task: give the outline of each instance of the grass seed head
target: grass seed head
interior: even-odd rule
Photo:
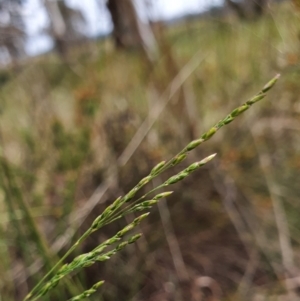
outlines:
[[[201,139],[194,140],[187,145],[186,150],[189,151],[193,150],[194,149],[198,146],[203,142],[205,141],[204,139],[200,138]]]
[[[202,135],[201,138],[204,140],[208,140],[210,138],[217,132],[218,128],[214,127],[212,127],[209,131]]]
[[[171,165],[172,163],[172,167],[173,166],[177,165],[184,160],[187,156],[187,154],[185,153],[177,156],[173,159]]]
[[[159,163],[151,170],[150,175],[154,175],[156,174],[165,166],[166,162],[167,161],[163,161]]]
[[[263,94],[259,94],[255,96],[246,102],[246,104],[251,105],[252,105],[257,102],[264,98],[266,95],[267,94],[261,93]]]
[[[162,198],[164,198],[172,194],[174,192],[172,191],[166,191],[168,192],[164,192],[157,195],[152,199],[157,200],[158,200]]]
[[[280,74],[278,74],[272,79],[263,87],[262,92],[264,93],[271,89],[275,84],[279,78],[280,76]]]

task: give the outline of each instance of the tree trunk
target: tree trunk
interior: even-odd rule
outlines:
[[[113,35],[115,43],[118,48],[129,49],[142,49],[145,53],[148,59],[152,61],[155,60],[157,53],[157,47],[155,39],[152,31],[150,26],[142,22],[139,18],[132,0],[108,0],[107,7],[111,15],[112,21],[114,26]]]
[[[65,57],[66,53],[66,47],[64,39],[66,32],[66,25],[58,5],[57,1],[45,0],[45,6],[50,20],[51,32],[53,39],[55,43],[55,47],[59,54],[63,57]]]
[[[247,5],[248,3],[248,8],[251,13],[253,18],[257,18],[261,16],[265,13],[268,2],[268,0],[246,0]]]
[[[241,3],[237,3],[231,0],[226,0],[226,3],[230,9],[234,11],[238,16],[241,19],[246,19],[247,17],[247,15],[246,15]]]
[[[226,3],[230,9],[234,11],[238,16],[240,19],[245,20],[249,20],[257,18],[261,16],[265,13],[268,2],[268,0],[245,0],[241,2],[237,2],[232,0],[226,0]]]

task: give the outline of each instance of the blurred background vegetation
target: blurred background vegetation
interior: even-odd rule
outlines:
[[[121,0],[99,1],[110,16],[114,28],[111,34],[95,39],[85,35],[81,25],[86,21],[81,11],[68,6],[67,2],[46,0],[40,3],[47,13],[48,21],[45,31],[53,46],[47,53],[31,56],[26,53],[26,33],[23,17],[24,2],[16,0],[1,0],[0,5],[0,54],[2,63],[0,73],[0,280],[1,301],[22,300],[27,293],[110,202],[131,189],[156,163],[169,158],[241,103],[253,95],[276,73],[281,73],[281,79],[268,97],[232,124],[221,131],[189,158],[190,162],[217,151],[218,159],[176,186],[175,192],[167,203],[161,202],[141,228],[143,238],[104,264],[99,263],[72,277],[45,300],[66,300],[101,279],[107,281],[99,293],[89,300],[181,301],[224,300],[298,300],[300,288],[300,80],[300,1],[227,0],[200,13],[186,15],[166,22],[141,16],[137,7],[141,1]],[[132,219],[117,222],[92,236],[73,256],[90,250]],[[154,1],[145,1],[145,11],[156,6]]]

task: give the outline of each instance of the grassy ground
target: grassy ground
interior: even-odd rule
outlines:
[[[222,300],[265,300],[266,296],[286,294],[287,286],[283,279],[298,277],[299,249],[299,218],[300,118],[300,13],[295,10],[289,1],[278,6],[271,6],[269,14],[258,20],[241,22],[232,17],[202,19],[175,25],[165,30],[163,51],[157,63],[150,68],[139,53],[114,51],[110,39],[91,44],[86,49],[75,49],[70,53],[71,63],[62,63],[55,54],[33,59],[17,71],[2,70],[0,97],[1,120],[0,237],[0,287],[3,300],[20,300],[55,261],[50,248],[58,250],[58,256],[62,256],[70,241],[74,241],[111,200],[129,190],[159,161],[169,158],[188,142],[188,128],[193,128],[193,135],[199,135],[259,90],[261,86],[277,73],[281,73],[281,80],[267,98],[238,120],[220,132],[194,155],[197,159],[214,152],[218,152],[218,159],[206,169],[198,172],[178,186],[169,203],[155,209],[149,220],[141,226],[144,238],[109,261],[87,269],[82,275],[76,275],[73,282],[66,285],[67,289],[58,289],[52,300],[64,300],[71,294],[82,291],[79,282],[84,288],[102,279],[106,280],[102,300],[183,300],[186,293],[195,296],[195,278],[207,276],[214,280],[215,294],[222,289]],[[165,91],[180,69],[191,71],[191,75],[184,81],[150,131],[125,165],[122,154],[155,103],[167,99]],[[120,228],[129,220],[115,224],[89,239],[79,252],[88,251]],[[110,187],[95,207],[91,197],[97,188],[111,178]],[[66,246],[58,248],[57,239],[65,237]],[[178,270],[175,263],[182,256],[184,265]],[[46,266],[35,270],[39,257]],[[82,208],[92,211],[86,215]],[[174,252],[178,243],[179,253]],[[68,231],[75,234],[66,237]]]

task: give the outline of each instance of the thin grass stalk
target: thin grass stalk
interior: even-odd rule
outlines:
[[[41,297],[45,295],[51,290],[56,287],[61,280],[72,272],[76,270],[88,267],[92,265],[97,261],[101,262],[109,260],[112,256],[124,249],[127,245],[135,243],[142,235],[141,233],[134,235],[127,240],[120,243],[113,249],[107,252],[102,254],[94,250],[88,253],[78,256],[78,258],[69,264],[64,265],[56,275],[42,287],[35,297],[31,301],[36,301]]]
[[[128,202],[133,199],[137,192],[154,178],[171,167],[177,165],[185,159],[188,153],[204,142],[210,139],[219,129],[233,121],[237,117],[250,108],[251,106],[265,97],[267,92],[275,85],[280,75],[278,74],[265,85],[258,93],[243,104],[235,109],[228,115],[203,134],[200,138],[192,141],[175,156],[167,162],[164,161],[155,166],[151,171],[149,175],[144,178],[131,190],[123,197],[120,197],[114,201],[111,205],[106,208],[102,214],[95,219],[91,226],[75,243],[44,277],[40,281],[26,297],[24,301],[30,300],[34,293],[39,289],[41,285],[63,262],[77,247],[81,243],[92,233],[96,231],[104,225],[103,220],[111,215],[112,211],[114,214],[123,204]],[[172,179],[176,182],[176,179]]]
[[[0,177],[2,183],[2,187],[4,191],[5,196],[4,199],[11,222],[14,228],[15,228],[16,238],[17,248],[18,246],[19,250],[23,250],[25,246],[25,248],[27,248],[26,244],[24,245],[22,244],[23,240],[22,233],[23,235],[22,227],[19,220],[16,217],[15,210],[13,206],[13,203],[11,195],[11,191],[9,188],[9,182],[8,184],[7,179],[1,172]],[[4,169],[4,163],[3,158],[0,158],[2,169],[3,171]],[[26,263],[26,252],[27,254],[26,250],[23,254]]]
[[[20,209],[24,212],[24,217],[29,228],[31,236],[35,239],[32,240],[36,243],[37,248],[45,263],[50,269],[53,265],[52,263],[53,259],[50,254],[50,251],[45,241],[36,224],[31,212],[30,208],[24,200],[20,191],[15,182],[9,166],[4,158],[2,158],[2,164],[4,176],[6,180],[7,184],[7,193],[14,191],[15,193],[15,200]],[[67,279],[66,285],[70,292],[77,294],[79,290]],[[15,201],[10,197],[11,204]],[[23,228],[20,224],[20,233],[22,233],[21,229]],[[23,240],[21,236],[21,242],[27,239],[25,238]],[[25,241],[25,247],[27,250],[27,245]],[[25,256],[28,257],[25,250]],[[23,245],[21,249],[23,251]],[[14,219],[16,222],[18,220]],[[80,284],[78,282],[77,286]]]
[[[170,195],[173,191],[164,192],[159,194],[155,196],[150,200],[146,201],[143,201],[146,197],[157,190],[168,186],[176,183],[182,180],[188,176],[193,172],[199,168],[203,166],[214,158],[217,154],[213,154],[209,156],[198,162],[195,162],[188,167],[177,174],[171,177],[162,184],[154,188],[142,196],[138,199],[132,202],[127,206],[119,213],[114,214],[105,224],[108,224],[120,218],[129,213],[142,210],[149,209],[161,199],[166,197]]]
[[[49,268],[51,268],[51,263],[50,254],[45,242],[45,241],[39,231],[33,217],[32,216],[30,209],[26,202],[24,200],[21,193],[16,185],[12,176],[11,177],[11,172],[9,167],[6,161],[2,159],[2,164],[4,176],[6,178],[10,191],[14,191],[16,196],[15,195],[15,199],[20,209],[24,212],[24,216],[26,220],[26,224],[29,226],[30,232],[35,241],[38,248],[40,254]]]
[[[185,147],[175,156],[166,163],[159,168],[154,174],[160,174],[169,168],[176,165],[184,160],[189,152],[197,147],[204,142],[210,139],[219,129],[228,124],[232,122],[237,117],[250,108],[254,104],[258,102],[264,98],[266,94],[276,83],[280,76],[278,73],[274,78],[269,81],[258,93],[243,104],[235,109],[223,119],[217,123],[211,128],[203,134],[202,134],[200,138],[192,141]]]
[[[52,267],[52,258],[49,250],[45,241],[36,224],[31,212],[30,208],[24,200],[20,191],[15,182],[9,166],[5,159],[3,157],[2,162],[3,172],[7,183],[9,192],[14,191],[15,195],[14,199],[11,198],[12,203],[15,201],[19,207],[24,213],[24,217],[26,221],[26,225],[28,225],[30,233],[33,238],[33,240],[36,244],[38,250],[46,265],[50,268]],[[72,283],[68,280],[66,283],[67,288],[69,289],[71,293],[78,293],[77,287],[72,285]],[[27,246],[25,241],[25,245],[27,249]],[[24,239],[20,240],[24,242]],[[63,291],[61,293],[65,294]]]
[[[35,296],[30,300],[34,301],[43,296],[51,290],[56,287],[61,280],[72,272],[92,265],[97,261],[104,261],[110,259],[110,257],[120,251],[126,246],[133,243],[141,237],[141,234],[137,234],[133,236],[127,240],[120,243],[112,250],[106,253],[102,253],[107,247],[115,243],[120,240],[130,231],[139,225],[143,219],[149,215],[149,211],[148,213],[143,214],[136,218],[131,223],[126,226],[115,235],[98,246],[91,251],[87,253],[82,254],[73,259],[73,261],[67,264],[63,265],[55,275],[43,286],[39,290]]]
[[[149,175],[144,178],[131,190],[123,197],[118,198],[114,203],[107,207],[101,215],[97,217],[93,224],[96,229],[99,224],[100,220],[103,220],[109,212],[114,211],[120,208],[123,204],[128,202],[133,199],[137,192],[154,178],[159,175],[166,170],[182,162],[187,156],[190,151],[194,149],[205,141],[209,140],[219,129],[226,125],[230,123],[238,116],[248,109],[255,103],[259,101],[265,97],[267,92],[272,88],[279,78],[279,74],[272,79],[253,97],[247,101],[242,105],[235,109],[228,115],[214,126],[206,132],[198,139],[191,142],[181,151],[177,155],[171,159],[166,163],[163,161],[156,165],[151,171]],[[184,177],[184,172],[180,175],[174,176],[175,177],[171,180],[169,184],[173,184],[180,180],[179,177]]]
[[[116,209],[120,208],[123,204],[131,200],[140,189],[144,186],[151,180],[159,175],[171,167],[175,166],[185,160],[189,152],[197,147],[204,142],[210,139],[219,129],[228,124],[232,122],[234,119],[247,110],[254,104],[262,99],[266,96],[266,92],[270,90],[274,86],[278,79],[280,75],[278,73],[274,78],[269,81],[257,94],[247,101],[242,105],[235,109],[228,115],[217,123],[200,137],[200,138],[192,141],[175,156],[167,162],[163,161],[156,165],[152,170],[149,175],[142,179],[130,192],[126,194],[124,198],[118,199],[110,206],[106,209],[111,210],[112,208]],[[104,211],[102,216],[98,216],[99,220],[104,216],[106,212]],[[173,180],[176,181],[174,176]]]

